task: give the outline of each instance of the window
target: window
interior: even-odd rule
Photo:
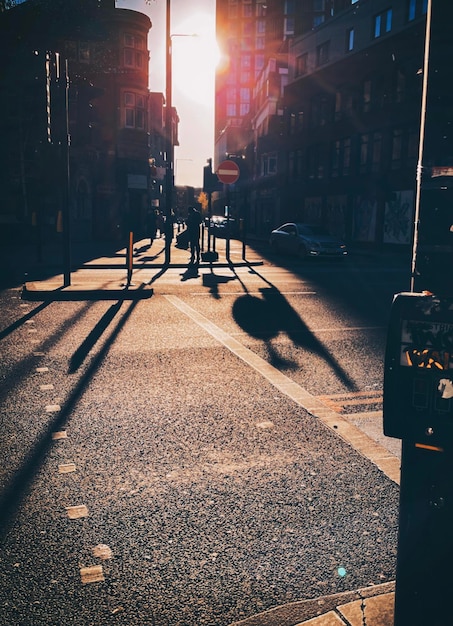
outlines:
[[[339,140],[338,140],[333,143],[332,149],[331,164],[331,173],[332,177],[339,177],[340,161],[340,150],[341,144]]]
[[[324,168],[323,151],[321,145],[314,145],[309,148],[308,153],[308,177],[311,179],[322,179],[324,176]]]
[[[257,20],[256,25],[256,32],[261,34],[266,32],[266,24],[265,20]]]
[[[343,175],[346,176],[350,174],[351,151],[351,138],[347,138],[343,140]]]
[[[374,21],[374,30],[373,34],[374,38],[378,38],[391,31],[392,25],[392,9],[388,9],[375,16]]]
[[[268,154],[263,154],[261,158],[261,175],[263,176],[275,174],[277,173],[277,158],[276,153],[270,153]]]
[[[301,76],[307,73],[308,53],[304,53],[306,54],[301,55],[296,58],[296,77]]]
[[[297,130],[302,130],[304,126],[304,112],[302,111],[298,111],[297,116]]]
[[[250,89],[248,88],[241,88],[240,91],[240,98],[242,102],[250,102]]]
[[[365,172],[367,169],[369,150],[369,134],[364,134],[360,136],[360,161],[359,159],[360,171],[361,173]]]
[[[294,17],[289,17],[289,16],[284,18],[284,35],[285,37],[294,35],[295,29],[295,22]]]
[[[351,28],[347,30],[346,35],[346,51],[348,52],[353,50],[354,48],[354,28]]]
[[[407,17],[408,21],[412,21],[415,19],[416,13],[416,0],[408,0],[408,6]]]
[[[290,151],[288,158],[288,168],[289,178],[293,180],[296,176],[295,165],[295,155],[294,151]]]
[[[403,102],[405,98],[406,86],[406,78],[404,74],[398,69],[396,76],[395,99],[397,103]]]
[[[133,128],[141,130],[145,130],[145,98],[143,95],[132,92],[124,92],[125,127],[129,128]]]
[[[263,69],[264,65],[264,55],[260,54],[257,54],[255,57],[255,69],[259,71]]]
[[[124,66],[140,69],[145,68],[145,41],[143,37],[127,33],[124,36]]]
[[[265,37],[263,36],[257,36],[255,40],[255,45],[256,49],[263,50],[265,47]]]
[[[342,109],[342,95],[341,91],[337,91],[335,95],[335,120],[337,120],[341,119]]]
[[[315,28],[319,26],[325,22],[325,16],[323,15],[318,15],[313,17],[313,28]]]
[[[264,17],[266,14],[267,5],[265,0],[259,0],[256,5],[256,16],[259,17]]]
[[[343,93],[342,94],[342,109],[345,115],[350,116],[353,114],[354,108],[354,102],[353,93],[348,90]]]
[[[392,169],[401,169],[402,147],[402,129],[394,129],[392,136],[392,166],[391,164]]]
[[[363,84],[362,102],[363,106],[363,111],[365,112],[369,112],[371,108],[372,92],[372,84],[371,80],[366,80]]]
[[[320,66],[327,63],[329,61],[330,41],[328,41],[318,46],[317,45],[316,54],[316,62],[317,66]]]
[[[242,11],[243,17],[252,17],[253,15],[253,9],[251,4],[244,4],[243,7]]]
[[[250,110],[250,104],[248,103],[241,102],[240,105],[240,116],[244,116],[248,114]]]
[[[418,158],[419,142],[419,130],[416,128],[410,128],[408,132],[408,147],[407,151],[408,163],[413,165],[417,162]]]
[[[372,155],[371,153],[372,161],[372,172],[379,172],[381,164],[382,142],[382,132],[374,132],[372,136]]]
[[[323,126],[327,124],[331,119],[331,106],[329,98],[324,95],[319,96],[315,96],[312,100],[312,123],[313,127]]]
[[[227,117],[235,117],[236,115],[236,104],[232,103],[228,103],[226,109],[226,113]]]

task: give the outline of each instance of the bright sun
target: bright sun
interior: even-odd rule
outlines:
[[[175,94],[179,91],[186,97],[208,106],[213,104],[214,97],[214,82],[215,68],[219,60],[219,52],[215,36],[215,29],[214,18],[206,13],[196,13],[177,25],[173,31],[172,46],[173,84]]]

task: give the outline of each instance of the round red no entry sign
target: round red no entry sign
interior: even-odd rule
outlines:
[[[216,173],[219,181],[225,184],[231,184],[235,183],[238,179],[240,173],[238,165],[233,161],[229,160],[224,160],[218,167]]]

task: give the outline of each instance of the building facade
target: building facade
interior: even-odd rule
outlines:
[[[304,0],[298,3],[279,0],[263,3],[228,0],[218,16],[218,36],[225,54],[239,54],[239,61],[230,64],[233,69],[242,63],[238,50],[247,50],[250,41],[242,42],[240,34],[255,28],[255,53],[259,34],[264,57],[255,71],[248,110],[240,100],[233,106],[233,96],[241,93],[241,73],[227,70],[218,78],[216,96],[216,154],[218,159],[229,153],[247,156],[249,173],[228,191],[247,215],[248,231],[267,238],[271,229],[286,221],[322,222],[333,232],[354,243],[367,245],[410,244],[413,232],[420,130],[427,0]],[[442,161],[448,161],[452,154],[451,141],[444,139],[443,147],[431,141],[430,158],[436,160],[439,149],[447,152]],[[443,137],[448,135],[449,121],[448,105],[444,98],[442,118]],[[445,34],[440,34],[434,46],[442,46],[443,66],[447,65]],[[226,114],[240,111],[245,116],[233,118]],[[439,106],[435,115],[428,109],[428,118],[439,117]],[[442,20],[438,9],[436,21],[449,23],[447,19]],[[442,65],[437,56],[436,75]],[[248,18],[255,26],[245,26]]]
[[[148,16],[135,11],[115,8],[114,0],[69,0],[63,1],[29,0],[0,14],[0,49],[12,61],[0,71],[1,113],[0,122],[2,135],[0,183],[4,200],[0,213],[5,232],[15,230],[22,236],[28,232],[50,237],[61,228],[61,212],[68,210],[72,238],[118,240],[131,228],[139,236],[145,233],[147,213],[151,207],[163,205],[165,166],[165,101],[162,94],[151,94],[148,88],[149,66],[148,33],[152,24]],[[177,115],[174,109],[172,117],[175,127],[173,136],[177,142]]]

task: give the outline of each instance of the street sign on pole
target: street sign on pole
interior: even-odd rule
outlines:
[[[216,172],[218,178],[221,183],[226,184],[234,184],[238,180],[240,172],[238,165],[234,161],[230,160],[224,160],[219,166]]]

